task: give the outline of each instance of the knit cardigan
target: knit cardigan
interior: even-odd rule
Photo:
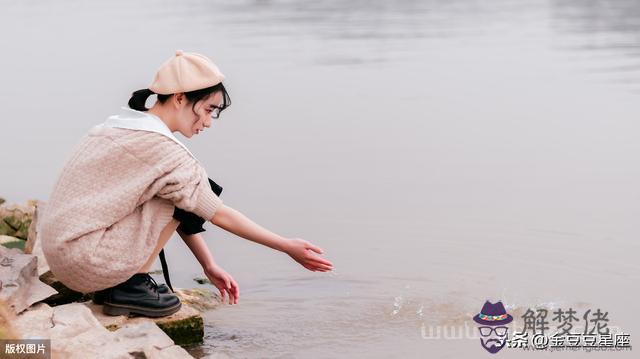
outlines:
[[[44,254],[52,272],[63,284],[76,291],[87,293],[113,286],[125,281],[138,271],[148,260],[156,246],[161,231],[171,221],[175,206],[190,212],[210,221],[222,201],[209,187],[207,174],[197,160],[176,140],[157,132],[103,126],[99,125],[92,128],[82,139],[66,162],[55,184],[38,226]]]

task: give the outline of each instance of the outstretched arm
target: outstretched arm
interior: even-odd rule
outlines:
[[[218,208],[210,222],[219,227],[236,235],[279,251],[286,253],[303,266],[312,271],[330,271],[333,267],[332,263],[318,255],[323,253],[322,249],[302,239],[296,238],[285,238],[266,229],[254,222],[238,211],[223,204]]]

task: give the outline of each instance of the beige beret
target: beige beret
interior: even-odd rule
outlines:
[[[181,50],[177,50],[175,55],[167,61],[159,68],[149,89],[157,94],[162,94],[166,95],[183,92],[188,92],[213,86],[222,82],[225,78],[218,68],[210,59],[203,55],[195,53],[184,52]]]

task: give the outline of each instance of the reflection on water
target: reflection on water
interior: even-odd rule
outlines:
[[[551,17],[554,22],[554,30],[562,32],[575,33],[585,36],[585,42],[590,42],[592,48],[598,49],[625,48],[637,50],[640,40],[637,35],[640,30],[640,4],[633,0],[553,0],[551,4]]]
[[[216,180],[225,187],[224,200],[271,229],[317,242],[337,266],[333,275],[305,273],[286,258],[209,227],[205,235],[218,262],[240,282],[241,305],[221,307],[207,315],[206,343],[189,350],[196,356],[219,353],[240,357],[471,357],[481,352],[478,343],[422,340],[421,327],[435,324],[464,325],[487,299],[502,300],[514,314],[533,306],[597,306],[610,311],[612,323],[634,333],[640,314],[631,312],[640,268],[635,262],[640,204],[640,168],[637,163],[640,110],[637,106],[640,3],[632,0],[565,0],[291,1],[157,2],[47,3],[10,2],[0,15],[1,45],[10,56],[0,58],[2,126],[4,148],[27,148],[17,156],[3,156],[3,167],[2,194],[11,201],[46,199],[65,157],[82,134],[126,103],[128,93],[146,85],[155,67],[177,48],[210,54],[225,72],[234,104],[208,134],[186,142]],[[176,237],[166,248],[173,279],[180,286],[195,286],[191,278],[202,274],[187,248]]]
[[[634,0],[556,0],[551,2],[551,19],[553,29],[562,37],[569,37],[561,42],[561,47],[575,51],[586,51],[585,56],[595,57],[599,59],[591,64],[591,72],[604,73],[609,81],[619,83],[636,91],[640,89],[640,36],[640,3]]]

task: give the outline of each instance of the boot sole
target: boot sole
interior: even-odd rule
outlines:
[[[101,297],[97,297],[97,299],[94,293],[94,296],[92,300],[93,303],[98,305],[102,305],[104,304],[106,299]],[[167,291],[165,292],[157,292],[160,294],[172,294]]]
[[[133,305],[124,305],[105,302],[103,306],[103,313],[107,315],[113,316],[124,315],[129,316],[133,314],[141,315],[149,317],[161,317],[170,315],[175,313],[180,310],[182,302],[179,302],[175,305],[171,307],[165,308],[156,308],[158,309],[141,307]]]

